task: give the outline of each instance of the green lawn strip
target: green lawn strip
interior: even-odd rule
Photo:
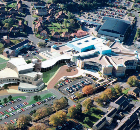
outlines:
[[[53,78],[52,77],[56,72],[59,68],[60,67],[65,64],[58,64],[60,65],[55,65],[52,69],[43,73],[43,82],[47,83],[49,80],[49,79]]]
[[[40,16],[34,15],[31,16],[37,18],[35,17],[39,17]]]
[[[41,96],[41,100],[43,100],[49,97],[53,96],[53,94],[51,93],[47,93],[49,94],[42,94]],[[27,105],[30,105],[35,103],[38,102],[34,100],[34,96],[32,96],[30,100],[28,102],[29,104]]]
[[[122,91],[122,93],[127,94],[130,89],[130,88],[127,89]]]
[[[0,70],[4,69],[5,68],[7,63],[2,63],[4,64],[0,64]]]
[[[92,128],[88,126],[89,125],[82,123],[84,122],[78,122],[81,124],[85,127],[88,128]]]
[[[21,42],[21,40],[16,39],[14,40],[9,40],[16,45],[17,44]]]
[[[0,63],[3,63],[9,61],[2,58],[0,58]]]
[[[47,60],[48,59],[43,59],[41,60],[42,62]]]
[[[11,98],[14,100],[18,98],[20,98],[24,100],[25,99],[27,98],[24,96],[16,96]],[[2,104],[5,104],[3,101],[4,98],[0,99]],[[9,99],[8,102],[10,101]]]
[[[27,98],[24,96],[16,96],[12,98],[14,100],[18,98],[20,98],[24,100],[25,99]]]
[[[9,4],[8,7],[15,8],[16,8],[17,4],[16,2],[13,2]]]

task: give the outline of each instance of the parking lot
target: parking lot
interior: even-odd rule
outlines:
[[[108,17],[123,19],[125,19],[126,14],[127,16],[127,11],[123,9],[118,9],[114,7],[110,8],[112,7],[105,7],[103,8],[95,10],[97,11],[90,12],[86,12],[82,13],[80,17],[77,15],[75,16],[82,20],[84,20],[97,23],[102,25],[104,22],[103,17],[107,16]]]
[[[83,78],[76,80],[72,82],[67,83],[65,84],[61,87],[59,89],[62,93],[70,97],[71,96],[76,92],[78,91],[82,91],[82,89],[85,85],[94,84],[93,80],[87,77],[83,77]]]
[[[13,124],[16,123],[16,120],[20,114],[22,114],[26,115],[30,113],[30,111],[33,111],[31,110],[37,109],[43,106],[45,105],[43,104],[52,105],[53,101],[53,100],[57,97],[53,95],[39,101],[34,102],[32,101],[33,102],[28,102],[27,99],[23,100],[20,98],[16,99],[13,101],[8,102],[6,105],[5,107],[5,105],[1,105],[0,108],[0,124],[4,124],[11,123]]]

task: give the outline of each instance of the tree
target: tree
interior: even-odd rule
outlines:
[[[76,17],[70,12],[68,12],[68,19],[72,19]]]
[[[8,85],[6,84],[2,87],[4,87],[4,89],[8,89]]]
[[[76,116],[82,113],[82,105],[80,103],[75,106],[72,106],[68,108],[68,112],[69,116],[73,118],[78,117]]]
[[[136,76],[132,76],[128,78],[127,83],[132,87],[138,86],[139,83],[137,77]]]
[[[14,20],[11,18],[7,18],[9,19],[6,19],[3,21],[2,22],[4,26],[7,22],[7,25],[6,25],[8,28],[12,27],[13,23],[14,25]]]
[[[3,99],[4,103],[7,103],[9,101],[7,100],[9,99],[5,98]]]
[[[22,127],[22,129],[27,127],[27,124],[28,126],[31,120],[32,122],[32,120],[31,116],[27,115],[20,115],[17,121],[17,125],[16,123],[17,127],[17,128],[21,129]]]
[[[50,122],[48,123],[54,126],[57,126],[63,123],[67,120],[67,117],[66,112],[65,112],[61,110],[59,111],[54,114],[50,116],[49,120]]]
[[[11,102],[13,100],[11,95],[9,95],[8,98]]]
[[[83,94],[82,93],[78,91],[78,93],[77,91],[74,95],[79,99],[83,97]]]
[[[68,104],[68,99],[65,97],[63,97],[57,100],[54,100],[53,105],[54,109],[57,111],[67,106]]]
[[[13,124],[8,123],[6,126],[6,130],[15,130],[15,128]]]
[[[90,121],[89,117],[85,117],[84,121],[82,121],[86,124],[90,122]]]
[[[111,88],[112,93],[112,97],[115,97],[117,95],[116,91],[114,87]]]
[[[114,87],[115,90],[118,95],[122,93],[122,90],[120,85],[118,84],[117,83]]]
[[[93,94],[94,89],[93,88],[91,85],[87,85],[89,86],[85,86],[82,90],[83,93],[88,95],[89,94]]]
[[[109,97],[107,98],[112,98],[112,90],[109,88],[108,88],[104,91],[104,95],[105,94]]]
[[[35,101],[41,100],[41,96],[35,95],[34,98]]]
[[[84,100],[82,106],[83,104],[83,108],[84,107],[88,110],[92,107],[93,103],[94,102],[90,99],[92,98],[86,98],[88,99]]]
[[[47,126],[43,123],[37,123],[33,125],[33,126],[28,129],[30,130],[46,130]]]

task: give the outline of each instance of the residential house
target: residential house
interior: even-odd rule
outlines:
[[[48,11],[50,15],[54,15],[56,12],[57,11],[53,8]]]
[[[40,9],[36,9],[35,14],[40,16],[44,16],[47,15],[47,11],[46,8],[42,8]]]
[[[74,37],[80,38],[81,37],[88,35],[88,32],[82,30],[78,30],[76,33],[72,33],[71,36]]]
[[[52,34],[53,38],[60,39],[60,34],[57,32],[53,32]]]
[[[137,98],[138,97],[140,96],[140,89],[137,87],[133,87],[128,91],[128,95],[131,95]]]
[[[17,14],[18,13],[17,10],[16,10],[12,8],[11,8],[8,10],[9,14]]]
[[[6,13],[5,8],[6,7],[1,6],[0,9],[0,13]]]
[[[63,38],[68,38],[69,40],[70,35],[71,34],[67,32],[63,32],[62,35]]]
[[[17,2],[17,9],[19,12],[23,12],[22,3],[22,1],[20,0],[18,1]]]
[[[67,18],[66,14],[64,13],[62,12],[64,11],[60,11],[56,17],[57,20],[60,21],[65,20],[63,19]]]
[[[33,6],[35,9],[40,8],[45,8],[46,6],[45,2],[41,1],[33,4],[35,5]]]
[[[5,43],[9,44],[10,43],[10,39],[9,36],[3,36],[3,39]]]
[[[129,103],[126,97],[122,95],[123,96],[121,96],[116,100],[114,101],[116,102],[111,102],[110,105],[110,107],[115,108],[119,110],[125,110],[129,105]]]
[[[132,130],[135,126],[135,125],[139,123],[138,117],[140,114],[140,106],[138,107],[137,107],[131,111],[128,115],[121,120],[121,122],[119,122],[117,126],[114,130]]]
[[[4,34],[2,33],[8,33],[9,32],[7,27],[1,27],[0,32],[0,33]]]
[[[23,31],[24,27],[24,22],[21,20],[19,20],[18,26],[20,31]]]
[[[56,21],[55,20],[55,19],[54,15],[51,15],[47,17],[47,21],[52,22]]]
[[[48,9],[53,9],[51,8],[56,9],[58,8],[56,4],[48,4],[47,8],[48,6]]]
[[[103,117],[94,124],[92,128],[94,129],[92,130],[99,130],[103,128],[106,124],[109,125],[112,123],[113,119],[117,112],[117,109],[116,108],[112,108],[111,110],[106,113]]]
[[[20,30],[18,26],[14,26],[10,28],[10,32],[13,33],[18,33]]]
[[[40,35],[46,38],[48,35],[47,31],[44,30],[40,32]]]
[[[3,55],[6,57],[18,56],[19,52],[20,54],[20,50],[22,50],[24,48],[28,49],[30,46],[30,41],[29,40],[25,40],[9,48],[5,48],[3,52]]]
[[[38,22],[35,26],[35,28],[36,32],[40,32],[43,31],[42,23],[40,22]]]
[[[4,14],[0,14],[0,20],[4,20],[5,19],[5,15]]]

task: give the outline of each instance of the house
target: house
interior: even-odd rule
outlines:
[[[126,117],[121,120],[121,122],[119,122],[117,126],[114,130],[130,130],[134,128],[136,124],[140,123],[139,122],[138,117],[140,114],[140,107],[137,107],[131,111]]]
[[[53,32],[52,34],[53,38],[60,39],[60,34],[57,32]]]
[[[19,20],[18,26],[20,31],[23,31],[24,27],[24,22],[21,20]]]
[[[67,17],[65,13],[62,12],[64,11],[60,11],[56,17],[56,18],[58,21],[62,21],[63,20]]]
[[[80,38],[81,37],[88,35],[88,32],[82,30],[78,30],[76,33],[72,33],[71,36],[74,37]]]
[[[69,40],[70,35],[71,34],[67,32],[63,32],[62,35],[63,38],[68,38]]]
[[[111,102],[110,105],[110,107],[115,108],[119,110],[125,110],[129,105],[129,103],[126,97],[122,95],[123,96],[121,96],[116,100],[114,101],[116,102]]]
[[[103,117],[94,124],[92,128],[94,129],[92,130],[99,130],[103,128],[106,124],[109,125],[112,123],[113,119],[117,112],[117,109],[115,108],[113,108],[107,112]]]
[[[3,55],[6,57],[18,56],[19,52],[20,54],[20,50],[22,50],[24,48],[28,49],[30,46],[30,41],[29,40],[25,40],[9,48],[5,48],[3,52]]]
[[[53,8],[48,11],[50,15],[54,15],[56,12],[57,11]]]
[[[58,8],[56,4],[48,4],[47,8],[48,6],[48,9],[53,9],[51,8],[56,9]]]
[[[2,6],[0,8],[0,13],[5,13],[6,11],[5,12],[5,8],[6,7]]]
[[[140,89],[137,87],[133,87],[128,91],[128,95],[131,95],[137,98],[138,97],[140,96]]]
[[[40,32],[40,35],[44,37],[47,37],[48,35],[47,31],[44,30]]]
[[[3,27],[0,29],[0,33],[8,33],[9,32],[7,27]]]
[[[35,28],[36,32],[41,32],[43,29],[42,24],[43,23],[39,22],[35,25]]]
[[[20,0],[18,1],[17,2],[17,9],[19,12],[23,12],[22,3],[22,1]]]
[[[35,9],[40,8],[45,8],[46,6],[45,2],[41,1],[33,4],[35,5],[33,6]]]
[[[17,10],[16,10],[12,8],[8,10],[9,14],[17,14],[18,13]]]
[[[3,36],[3,39],[5,43],[9,44],[10,43],[10,39],[9,36]]]
[[[44,16],[47,15],[47,11],[46,8],[42,8],[40,9],[36,9],[35,14],[40,16]]]
[[[55,21],[55,17],[52,15],[51,15],[47,17],[47,20],[50,22],[54,22]]]
[[[18,33],[20,30],[18,26],[14,26],[10,28],[10,32],[13,33]]]
[[[5,15],[4,14],[0,14],[0,20],[4,20],[5,19]]]

